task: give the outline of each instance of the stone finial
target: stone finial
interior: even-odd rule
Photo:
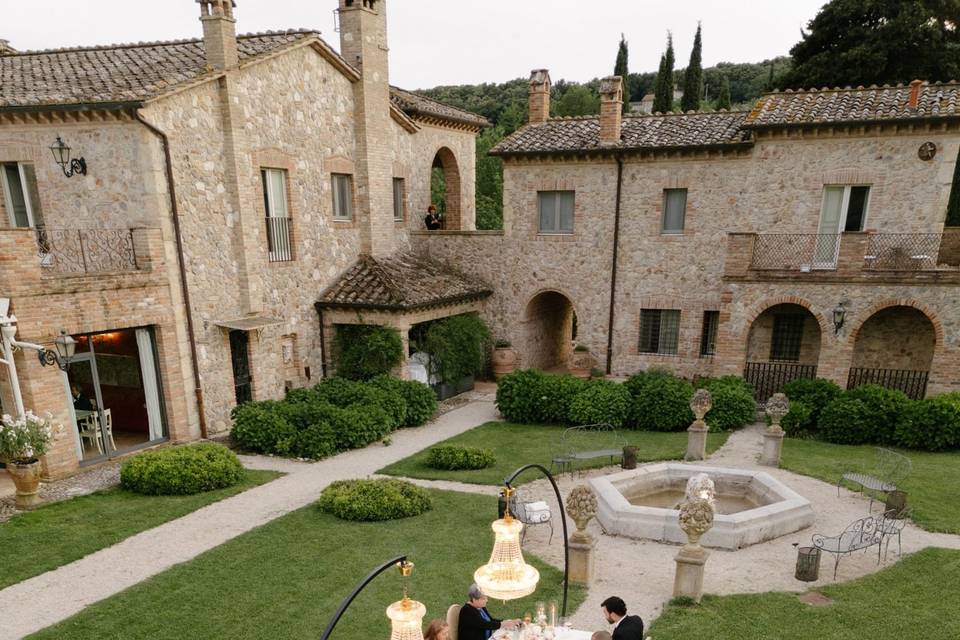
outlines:
[[[699,473],[689,478],[686,486],[685,495],[687,501],[706,500],[713,505],[715,502],[715,493],[716,495],[715,485],[711,478],[705,473]]]
[[[767,401],[765,410],[771,421],[770,429],[774,431],[781,430],[780,422],[789,411],[789,401],[785,394],[781,393],[776,393]]]
[[[547,121],[550,116],[550,99],[551,81],[548,69],[535,69],[531,71],[529,83],[529,100],[528,104],[529,118],[529,123],[542,123]]]
[[[588,523],[596,515],[598,506],[596,495],[590,487],[586,485],[577,485],[570,493],[567,498],[565,508],[566,512],[575,522],[577,529],[576,535],[585,536]]]
[[[698,547],[700,538],[712,528],[714,520],[714,509],[709,500],[702,499],[686,500],[680,507],[679,525],[688,538],[688,545],[692,547]]]
[[[707,389],[698,389],[693,395],[690,401],[689,405],[694,414],[698,422],[702,422],[706,414],[712,407],[712,395]]]

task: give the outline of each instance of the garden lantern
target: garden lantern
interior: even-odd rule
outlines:
[[[57,136],[56,140],[49,148],[52,153],[56,163],[60,166],[65,176],[69,178],[75,174],[86,175],[87,170],[85,160],[83,157],[71,159],[71,147],[62,141],[61,137]]]
[[[535,590],[539,580],[539,571],[524,562],[520,542],[520,534],[523,528],[523,523],[513,518],[508,508],[502,518],[493,522],[492,527],[495,534],[494,546],[488,563],[478,568],[474,575],[475,582],[486,595],[503,600],[511,600],[521,598],[530,594]],[[506,496],[508,505],[513,488],[507,487]]]
[[[56,351],[48,349],[43,349],[38,352],[39,359],[42,366],[55,365],[62,371],[66,372],[75,353],[76,345],[76,340],[71,337],[65,330],[61,329],[60,335],[54,341]]]

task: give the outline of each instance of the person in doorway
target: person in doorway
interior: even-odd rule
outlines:
[[[429,230],[438,230],[442,228],[442,221],[438,214],[435,206],[432,203],[428,208],[428,212],[424,219],[426,228]]]
[[[519,620],[500,620],[492,617],[486,608],[488,598],[477,585],[473,584],[469,588],[467,601],[460,610],[457,635],[459,640],[489,640],[495,630],[502,628],[508,630],[516,628],[519,624]]]
[[[612,596],[601,602],[601,609],[607,622],[613,625],[612,640],[643,640],[643,622],[640,616],[626,616],[627,611],[625,603],[620,597]]]
[[[84,395],[77,384],[71,384],[71,394],[72,394],[74,410],[92,411],[94,409],[93,404],[89,398]]]

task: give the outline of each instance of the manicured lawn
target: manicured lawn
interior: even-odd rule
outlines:
[[[501,422],[489,422],[439,444],[486,448],[492,450],[496,458],[495,466],[480,470],[448,471],[433,469],[425,465],[428,449],[385,467],[380,473],[414,478],[451,480],[476,484],[499,484],[515,469],[527,463],[539,463],[549,469],[552,458],[558,452],[565,427],[553,425],[524,425]],[[643,462],[683,458],[686,450],[687,432],[672,433],[621,431],[628,443],[638,447],[638,461]],[[706,451],[713,452],[726,442],[729,433],[709,433]],[[521,477],[524,482],[541,478],[534,470]],[[609,457],[592,461],[593,467],[610,465]],[[600,436],[598,442],[609,440]],[[589,466],[585,461],[579,465]]]
[[[240,484],[226,489],[190,496],[144,496],[118,488],[106,490],[41,507],[31,512],[23,513],[0,525],[0,549],[6,550],[0,563],[0,589],[74,561],[138,533],[180,517],[207,505],[272,480],[282,474],[276,472],[247,470],[245,480]]]
[[[427,606],[427,620],[445,616],[448,605],[463,602],[475,568],[488,560],[493,538],[490,524],[497,510],[494,498],[432,490],[433,510],[414,518],[378,523],[350,523],[325,514],[312,505],[282,517],[87,609],[66,621],[30,637],[50,639],[101,640],[105,638],[182,640],[186,638],[290,640],[318,638],[342,599],[378,564],[404,553],[417,565],[410,586],[410,595]],[[399,573],[391,569],[374,580],[356,599],[331,636],[336,640],[364,640],[389,637],[389,625],[384,609],[403,595]],[[506,603],[490,600],[491,613],[505,618],[533,610],[536,600],[560,599],[562,573],[526,555],[542,574],[538,592],[523,600]],[[571,588],[570,613],[584,600],[582,590]]]
[[[853,582],[818,589],[835,602],[827,606],[815,607],[800,602],[795,594],[781,593],[750,594],[719,597],[706,596],[701,606],[686,607],[669,606],[653,626],[650,635],[657,640],[685,640],[708,637],[712,640],[896,640],[955,640],[960,637],[960,619],[953,596],[960,587],[960,551],[928,548],[880,572]]]
[[[898,450],[910,458],[913,468],[911,475],[901,484],[907,494],[907,504],[912,510],[914,521],[925,529],[932,531],[960,534],[960,500],[957,496],[957,489],[960,485],[960,453],[934,453]],[[839,445],[810,440],[785,439],[781,466],[792,471],[817,478],[836,484],[844,471],[852,469],[868,470],[876,466],[876,452],[873,446],[861,446]]]

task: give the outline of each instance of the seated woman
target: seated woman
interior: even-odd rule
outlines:
[[[449,626],[446,621],[438,619],[433,619],[429,625],[424,635],[424,640],[449,640]]]

